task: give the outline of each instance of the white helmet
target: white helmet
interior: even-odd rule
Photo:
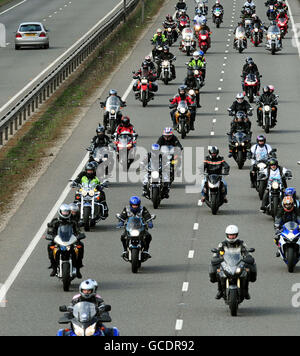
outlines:
[[[97,292],[98,284],[95,280],[91,279],[89,279],[82,282],[79,287],[79,291],[81,295],[84,299],[89,299],[95,297]]]
[[[226,241],[230,243],[230,244],[234,244],[238,239],[239,230],[237,226],[235,225],[228,225],[225,231],[226,237]],[[235,235],[235,238],[231,238],[227,237],[230,235]]]

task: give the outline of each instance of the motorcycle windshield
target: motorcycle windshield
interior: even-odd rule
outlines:
[[[94,151],[93,153],[93,157],[97,162],[101,160],[106,154],[107,156],[108,150],[108,148],[106,147],[97,147]]]
[[[245,29],[242,27],[238,27],[236,30],[235,36],[239,38],[240,37],[245,37]]]
[[[182,113],[187,112],[188,110],[188,106],[186,102],[185,101],[181,101],[178,105],[177,110]]]
[[[248,74],[246,78],[246,81],[251,82],[256,82],[256,78],[255,74]]]
[[[207,36],[208,35],[208,31],[206,30],[201,30],[200,33],[201,36]]]
[[[238,266],[238,265],[242,259],[241,250],[240,248],[225,248],[224,261],[226,264],[228,266],[232,268]]]
[[[121,104],[120,99],[115,96],[110,96],[107,100],[106,105],[106,109],[107,111],[111,111],[113,110],[117,112],[119,111]]]
[[[121,145],[126,145],[131,141],[132,137],[131,135],[127,134],[123,134],[121,135],[120,136],[119,141]]]
[[[239,131],[234,134],[234,138],[236,141],[237,142],[243,142],[245,140],[246,136],[246,134],[244,132],[240,131]]]
[[[86,182],[82,184],[82,189],[83,191],[87,191],[87,192],[91,190],[94,190],[96,188],[97,184],[98,183],[93,182],[89,182],[89,183]]]
[[[140,233],[140,232],[144,230],[144,226],[141,218],[135,217],[131,217],[130,219],[129,217],[126,227],[126,229],[130,236],[131,235],[139,235]],[[139,233],[138,234],[134,234],[135,231]]]
[[[212,174],[208,176],[208,180],[211,184],[215,185],[221,180],[221,176],[216,174]]]
[[[216,15],[220,15],[222,12],[223,11],[219,8],[215,8],[214,13]]]
[[[291,232],[295,235],[299,234],[299,227],[297,223],[295,222],[291,221],[287,223],[283,226],[283,231],[284,233],[288,232],[287,233]]]
[[[193,30],[189,28],[185,28],[182,32],[182,36],[184,40],[192,40],[194,36]]]
[[[280,30],[278,26],[272,25],[274,26],[270,26],[267,33],[269,34],[267,35],[271,35],[273,34],[277,35],[280,34]]]
[[[73,234],[73,230],[72,225],[63,225],[59,227],[58,232],[58,236],[60,237],[62,241],[66,242],[70,240]]]
[[[87,323],[91,322],[94,317],[95,317],[97,313],[95,305],[93,303],[85,302],[80,302],[75,305],[73,309],[73,314],[74,318],[78,320],[81,323]]]

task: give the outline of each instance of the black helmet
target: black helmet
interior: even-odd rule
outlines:
[[[213,157],[217,157],[219,153],[219,149],[215,146],[211,146],[213,147],[210,147],[209,151],[209,155],[213,158]]]
[[[253,57],[247,57],[246,59],[246,63],[250,63],[248,62],[250,61],[254,62],[252,58]]]
[[[128,116],[124,116],[121,118],[121,122],[123,126],[128,127],[130,124],[130,118]]]
[[[166,44],[163,48],[163,52],[165,52],[169,53],[169,48]]]
[[[105,130],[104,126],[99,125],[97,129],[96,128],[96,132],[97,134],[101,133],[105,134]]]
[[[90,179],[94,178],[94,177],[96,174],[96,170],[95,165],[90,162],[86,164],[85,169],[86,176]]]
[[[269,158],[268,164],[270,168],[272,166],[275,165],[278,167],[279,165],[278,160],[276,158],[272,158],[270,160]]]
[[[186,91],[187,87],[186,85],[182,85],[178,88],[178,92],[180,96],[184,96],[186,95]]]

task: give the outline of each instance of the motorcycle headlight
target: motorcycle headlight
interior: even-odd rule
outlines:
[[[240,145],[239,144],[237,141],[235,144],[236,147]]]
[[[244,146],[245,144],[246,143],[242,142],[241,145]]]
[[[260,31],[256,28],[253,30],[256,32]]]
[[[173,30],[170,28],[168,28],[168,32],[171,32]]]
[[[206,40],[206,36],[201,36],[202,41],[203,40]]]
[[[277,190],[279,187],[279,183],[277,182],[272,182],[272,189],[273,189]]]
[[[88,327],[85,331],[85,336],[93,336],[95,334],[96,328],[96,323],[94,323],[94,324]]]
[[[74,334],[75,332],[76,336],[78,336],[83,337],[84,335],[84,329],[79,326],[75,324],[73,324]]]
[[[186,111],[186,109],[184,108],[180,108],[179,110],[181,114],[184,114]]]
[[[95,193],[95,191],[94,190],[90,190],[89,192],[89,196],[93,197]]]
[[[266,105],[265,107],[265,111],[268,112],[270,111],[270,106]]]
[[[143,84],[148,84],[148,80],[146,79],[142,79],[141,82]]]
[[[114,115],[115,114],[115,110],[111,110],[111,114]]]
[[[196,69],[194,72],[195,75],[198,75],[199,73],[198,69],[197,71]]]
[[[271,35],[271,39],[276,39],[276,35]]]
[[[82,196],[85,197],[87,196],[88,192],[84,190],[82,190]]]
[[[157,171],[153,171],[151,174],[152,179],[156,179],[155,180],[159,178],[159,172]]]
[[[260,163],[256,166],[261,170],[262,170],[266,168],[266,164],[262,163]]]
[[[134,237],[138,237],[140,233],[138,230],[132,230],[130,233],[131,236]]]
[[[217,183],[216,185],[209,182],[208,183],[209,188],[211,188],[212,189],[217,187],[218,185]]]
[[[242,271],[242,270],[239,266],[236,270],[236,274],[240,274]]]

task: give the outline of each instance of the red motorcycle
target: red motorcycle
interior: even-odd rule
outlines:
[[[123,131],[121,135],[117,136],[116,134],[114,143],[115,145],[115,149],[117,154],[117,158],[121,167],[123,168],[123,171],[127,171],[132,163],[134,162],[135,153],[136,141],[136,137],[129,132]]]
[[[258,93],[259,87],[259,81],[256,75],[254,74],[249,74],[245,77],[244,82],[244,89],[245,95],[249,98],[249,102],[252,103],[254,102],[254,97],[259,95],[259,91]]]
[[[262,43],[263,37],[263,32],[259,25],[255,24],[253,29],[251,31],[251,40],[252,44],[256,47],[260,44]]]
[[[201,50],[205,53],[207,52],[207,51],[210,47],[210,33],[206,30],[200,30],[199,35],[199,46]]]
[[[284,17],[283,19],[283,17],[279,17],[278,19],[277,17],[277,25],[280,29],[282,39],[287,34],[288,30],[288,18]]]
[[[190,19],[188,17],[184,16],[185,17],[180,17],[178,26],[179,31],[182,32],[184,28],[189,28],[190,26]]]

